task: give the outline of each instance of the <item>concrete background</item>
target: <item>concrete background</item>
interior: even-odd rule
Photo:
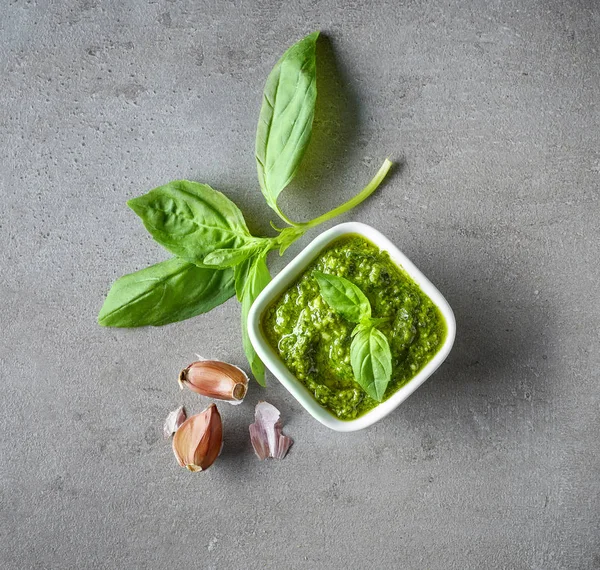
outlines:
[[[298,1],[287,4],[270,0],[205,2],[89,0],[53,2],[13,0],[0,3],[0,141],[2,214],[0,225],[0,358],[2,378],[0,464],[0,564],[1,568],[397,569],[600,569],[599,349],[600,5],[590,0],[398,2]],[[221,406],[226,431],[223,455],[207,473],[194,475],[178,467],[160,431],[166,413],[182,402],[197,413],[208,401],[177,389],[176,374],[197,352],[245,365],[239,334],[239,306],[232,300],[210,314],[159,329],[103,330],[94,320],[112,280],[166,257],[124,202],[172,178],[204,181],[225,192],[241,206],[253,231],[270,235],[271,214],[258,191],[253,154],[255,128],[265,77],[285,47],[316,28],[327,36],[319,45],[319,99],[313,144],[296,182],[282,195],[286,211],[298,218],[314,217],[357,192],[388,155],[403,164],[382,189],[348,217],[379,227],[430,277],[452,304],[459,324],[456,346],[444,366],[395,413],[370,430],[345,436],[320,427],[270,375],[266,392],[254,385],[243,407]],[[285,461],[260,463],[253,455],[247,432],[256,401],[264,397],[280,408],[295,444]],[[274,274],[317,233],[315,231],[270,264]]]

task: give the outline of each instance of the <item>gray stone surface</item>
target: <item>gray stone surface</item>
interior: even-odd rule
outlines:
[[[412,569],[600,569],[599,349],[600,5],[592,0],[515,2],[271,1],[13,1],[0,4],[0,190],[3,205],[0,226],[0,362],[2,378],[0,464],[0,564],[1,568]],[[437,284],[455,310],[458,326],[457,345],[442,368],[395,413],[371,429],[348,435],[334,433],[316,423],[271,376],[267,392],[254,387],[241,408],[223,407],[226,444],[221,458],[206,474],[194,475],[178,468],[160,429],[166,413],[181,402],[198,412],[207,401],[177,389],[175,374],[198,352],[245,364],[239,336],[239,306],[232,300],[210,314],[164,328],[123,331],[99,328],[94,320],[110,284],[116,277],[167,257],[124,204],[127,199],[174,178],[207,181],[240,203],[254,231],[268,233],[271,215],[258,190],[252,148],[264,77],[286,46],[315,28],[327,34],[319,46],[319,105],[309,158],[283,202],[300,219],[318,214],[356,193],[388,154],[403,165],[380,191],[348,217],[379,227]],[[247,434],[255,402],[263,397],[280,407],[295,445],[285,461],[260,463],[253,455]],[[270,264],[274,274],[315,235],[315,231]]]

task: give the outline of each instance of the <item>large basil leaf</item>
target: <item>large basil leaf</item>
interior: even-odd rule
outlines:
[[[249,311],[254,301],[270,281],[271,277],[266,262],[266,253],[262,253],[242,263],[242,267],[236,273],[236,291],[239,287],[241,293],[242,313],[242,337],[244,350],[254,376],[256,380],[260,385],[265,386],[265,369],[264,365],[256,353],[249,338],[247,321]],[[238,287],[238,279],[241,281]]]
[[[262,105],[258,123],[255,152],[260,186],[269,206],[279,214],[277,199],[282,190],[286,187],[294,176],[310,140],[316,97],[316,65],[315,48],[319,32],[314,32],[288,49],[280,59],[269,75],[264,89]]]
[[[352,340],[350,352],[352,369],[356,380],[369,396],[378,401],[382,401],[386,389],[391,377],[392,367],[392,359],[389,344],[386,337],[377,329],[373,327],[360,329]]]
[[[321,295],[328,305],[335,311],[341,314],[345,319],[355,323],[368,320],[371,315],[371,308],[369,300],[357,286],[347,279],[333,275],[322,273],[318,271],[313,271],[313,276],[316,278],[319,285]]]
[[[173,258],[120,278],[113,285],[110,290],[98,317],[99,324],[112,327],[136,327],[150,325],[157,326],[179,321],[207,312],[230,298],[234,293],[233,270],[220,270],[201,268],[177,258]]]
[[[203,261],[208,254],[217,249],[226,249],[239,246],[253,239],[249,232],[242,214],[238,207],[223,194],[204,184],[182,180],[172,182],[154,189],[142,196],[128,201],[128,205],[142,220],[145,226],[155,240],[173,254],[202,267]]]

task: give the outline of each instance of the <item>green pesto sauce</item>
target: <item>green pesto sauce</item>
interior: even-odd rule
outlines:
[[[341,420],[353,420],[377,406],[378,402],[370,398],[354,379],[350,359],[351,332],[355,326],[333,311],[321,297],[318,284],[311,272],[316,270],[346,278],[358,286],[371,302],[373,318],[390,317],[389,321],[378,326],[388,339],[392,356],[392,377],[384,397],[384,401],[416,375],[437,352],[445,340],[447,329],[445,321],[439,310],[412,279],[383,252],[363,237],[355,235],[341,237],[323,250],[297,281],[276,299],[263,315],[262,327],[270,343],[293,374],[307,387],[319,404]]]

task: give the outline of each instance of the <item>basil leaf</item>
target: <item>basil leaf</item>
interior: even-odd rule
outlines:
[[[256,353],[249,339],[247,324],[249,310],[255,300],[271,279],[266,262],[266,252],[245,261],[242,265],[247,266],[240,269],[236,276],[236,291],[238,287],[237,279],[244,280],[240,285],[241,292],[242,314],[242,337],[244,350],[254,376],[256,380],[260,385],[265,386],[265,369],[264,365]]]
[[[308,145],[311,136],[316,97],[316,63],[315,48],[319,32],[314,32],[288,49],[277,63],[269,75],[266,82],[257,130],[255,153],[260,186],[268,205],[280,215],[277,199],[282,190],[286,187],[294,176]]]
[[[112,286],[98,316],[99,325],[114,327],[136,327],[150,325],[157,326],[183,320],[209,311],[231,297],[234,293],[233,271],[229,270],[224,271],[201,268],[177,258],[173,258],[120,278]]]
[[[362,320],[370,318],[371,314],[371,307],[368,299],[358,287],[347,279],[333,275],[322,273],[318,271],[312,271],[319,285],[321,295],[328,305],[335,311],[351,322],[357,323]]]
[[[235,291],[236,296],[239,302],[242,302],[243,298],[243,290],[246,283],[248,279],[250,270],[252,266],[252,260],[248,259],[234,267]]]
[[[387,386],[391,378],[392,366],[392,360],[390,348],[387,339],[378,329],[372,327],[359,330],[352,340],[350,351],[352,369],[357,382],[371,398],[377,401],[382,401]]]
[[[225,268],[237,265],[256,254],[260,249],[265,247],[263,242],[268,241],[268,238],[264,238],[260,239],[257,239],[255,243],[231,249],[219,249],[215,250],[206,256],[203,261],[203,265],[218,268]]]
[[[305,233],[306,229],[302,227],[287,227],[282,230],[279,230],[280,232],[279,236],[275,239],[279,245],[279,253],[281,257],[289,247],[300,237]]]
[[[373,326],[368,320],[364,322],[360,322],[359,325],[358,323],[351,333],[352,338],[357,334],[363,330],[368,329],[369,329]]]
[[[172,182],[152,190],[146,194],[126,202],[142,220],[146,228],[157,242],[173,254],[202,267],[204,258],[216,249],[226,249],[240,246],[253,239],[246,225],[243,215],[237,206],[223,194],[204,184],[182,180]]]
[[[252,258],[248,258],[248,259],[240,263],[234,267],[235,286],[236,298],[242,303],[244,291],[243,290],[249,280],[251,271],[257,259]],[[270,249],[266,248],[256,255],[264,257],[266,264],[266,256],[269,250]],[[272,278],[268,277],[267,283]]]

